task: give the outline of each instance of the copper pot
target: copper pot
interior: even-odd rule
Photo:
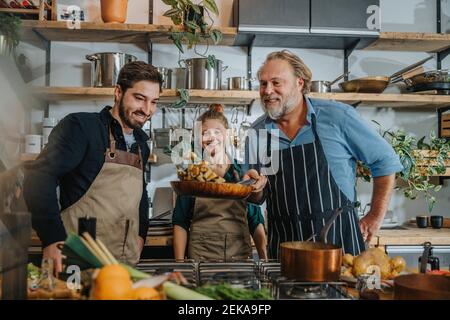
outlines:
[[[127,8],[128,0],[101,0],[101,14],[103,22],[107,23],[110,22],[119,23],[123,23],[126,21],[127,13]]]
[[[416,274],[410,274],[408,275],[402,275],[394,278],[394,299],[403,300],[450,300],[450,277],[438,275]]]
[[[286,278],[300,281],[315,282],[338,281],[342,262],[342,248],[334,245],[327,243],[327,234],[333,222],[342,211],[342,209],[337,209],[335,213],[322,229],[320,236],[321,242],[298,241],[281,243],[280,247],[281,253],[281,273]]]

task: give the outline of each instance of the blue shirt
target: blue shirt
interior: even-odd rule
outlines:
[[[317,132],[325,153],[331,173],[342,192],[352,201],[356,201],[356,193],[355,189],[356,179],[356,161],[360,160],[369,166],[373,177],[390,175],[403,170],[402,166],[398,156],[390,145],[370,124],[363,120],[352,106],[332,100],[314,99],[306,98],[307,112],[307,124],[303,126],[294,139],[290,140],[278,127],[275,121],[264,115],[259,118],[253,123],[252,128],[256,130],[262,129],[275,130],[270,132],[279,137],[279,149],[282,150],[304,144],[312,143],[315,139],[312,129],[311,117],[315,114]],[[257,155],[256,143],[250,141],[247,145],[247,153]],[[249,168],[249,164],[243,165],[244,172]],[[259,165],[253,166],[258,170]]]

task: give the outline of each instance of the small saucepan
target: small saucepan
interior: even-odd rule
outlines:
[[[252,78],[243,77],[239,76],[234,76],[236,77],[228,77],[227,80],[227,89],[230,90],[249,90],[249,82],[256,80]]]
[[[332,81],[325,81],[321,80],[313,81],[311,83],[311,92],[325,93],[330,92],[331,92],[331,86],[338,81],[350,73],[348,72],[346,73],[341,75],[334,80]]]
[[[283,276],[289,279],[301,281],[312,282],[338,281],[340,274],[342,258],[342,248],[332,244],[327,243],[327,234],[332,224],[341,213],[342,209],[340,208],[335,210],[334,214],[321,230],[320,235],[320,242],[298,241],[281,243],[280,248],[281,272]]]

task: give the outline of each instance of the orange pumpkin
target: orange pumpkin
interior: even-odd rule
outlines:
[[[141,287],[133,290],[133,299],[138,300],[161,300],[161,298],[159,292],[154,288]]]

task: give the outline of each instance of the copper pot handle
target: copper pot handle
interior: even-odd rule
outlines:
[[[327,238],[328,232],[330,228],[333,223],[342,212],[344,210],[341,208],[337,208],[332,216],[326,223],[322,229],[320,233],[320,240],[321,242],[326,244],[327,242]]]

